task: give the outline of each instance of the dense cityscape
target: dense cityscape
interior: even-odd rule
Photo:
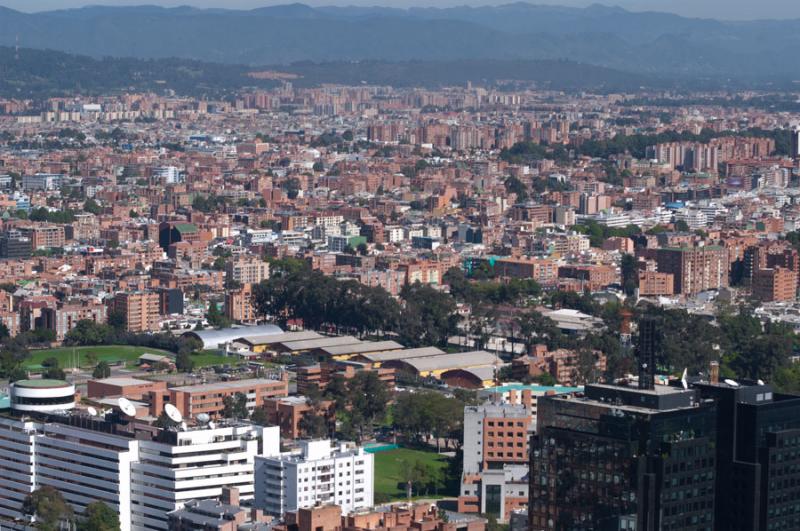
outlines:
[[[386,83],[304,83],[302,74],[273,67],[247,73],[254,83],[193,93],[163,88],[17,93],[0,90],[0,529],[293,531],[798,530],[800,526],[800,108],[797,92],[763,89],[560,89],[528,79],[479,79],[436,87]]]

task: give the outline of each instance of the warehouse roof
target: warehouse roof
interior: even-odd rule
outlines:
[[[300,331],[296,332],[286,332],[277,334],[241,335],[236,341],[245,342],[251,345],[262,345],[266,344],[273,345],[279,343],[321,338],[321,335],[313,331]]]
[[[349,345],[340,345],[323,347],[319,350],[331,356],[387,351],[402,349],[404,346],[394,341],[380,341],[376,342],[365,342]]]
[[[499,357],[492,353],[484,351],[470,351],[472,352],[451,353],[432,356],[407,359],[401,359],[395,360],[396,362],[406,364],[418,372],[437,371],[473,368],[483,366],[488,366],[492,367],[496,364],[501,364]]]
[[[445,353],[436,347],[422,347],[420,348],[394,350],[381,352],[360,354],[359,357],[375,363],[380,363],[395,360],[401,360],[413,358],[434,356]]]
[[[189,331],[182,334],[182,337],[193,337],[202,341],[204,349],[214,349],[218,348],[220,344],[227,343],[243,337],[254,335],[273,335],[282,334],[283,330],[276,325],[268,324],[255,326],[228,328],[213,330]]]
[[[310,350],[329,346],[358,344],[362,341],[352,336],[342,336],[338,337],[322,337],[314,339],[310,339],[297,341],[287,341],[278,343],[283,349],[283,350],[292,352]]]

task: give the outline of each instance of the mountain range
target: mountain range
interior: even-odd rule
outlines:
[[[563,59],[635,73],[669,78],[772,82],[792,81],[800,64],[800,20],[773,20],[734,22],[689,18],[657,12],[631,12],[620,8],[595,5],[584,9],[517,3],[498,6],[400,9],[381,7],[310,7],[299,3],[246,10],[147,7],[95,7],[28,13],[0,7],[0,45],[56,50],[95,57],[178,58],[229,64],[284,65],[300,61],[326,62],[348,61],[557,60]]]

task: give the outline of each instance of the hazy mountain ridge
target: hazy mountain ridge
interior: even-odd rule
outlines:
[[[204,62],[186,59],[95,58],[50,50],[20,49],[18,55],[14,48],[0,46],[0,97],[46,97],[82,94],[105,94],[129,91],[149,91],[162,92],[168,88],[182,95],[218,97],[232,96],[235,91],[259,87],[268,88],[277,85],[277,81],[253,78],[249,74],[259,69],[246,66]],[[533,81],[541,86],[562,90],[592,90],[607,91],[634,90],[642,86],[665,88],[674,86],[670,81],[601,67],[565,61],[508,61],[492,59],[480,60],[424,61],[388,62],[380,61],[311,63],[307,62],[263,68],[297,74],[294,85],[308,87],[324,83],[393,85],[400,87],[422,86],[436,88],[443,86],[462,85],[469,81],[493,83],[499,80]]]
[[[96,57],[183,58],[215,62],[260,65],[313,61],[385,60],[390,61],[484,59],[567,59],[635,72],[664,75],[790,79],[800,65],[800,57],[791,51],[800,48],[799,20],[726,22],[651,12],[630,12],[620,8],[599,6],[572,8],[517,3],[498,6],[400,9],[379,7],[312,7],[302,4],[279,5],[245,11],[183,7],[90,7],[29,14],[0,8],[0,45],[13,46],[18,34],[23,47],[54,49]]]

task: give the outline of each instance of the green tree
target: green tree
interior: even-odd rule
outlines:
[[[78,531],[118,531],[120,528],[119,515],[111,507],[100,501],[89,503],[86,508],[82,516],[78,521],[77,527]]]
[[[48,369],[42,373],[42,378],[46,379],[59,380],[66,380],[66,374],[64,370],[58,367]]]
[[[45,531],[55,531],[61,528],[65,525],[71,525],[74,520],[74,514],[72,508],[64,499],[61,493],[51,486],[42,486],[34,491],[25,498],[22,509],[24,513],[35,517],[36,524],[36,528]]]
[[[374,423],[385,418],[390,395],[385,383],[381,381],[377,373],[373,371],[361,371],[348,381],[348,400],[352,425],[353,429],[357,431],[359,441],[364,439],[364,434],[371,434]]]
[[[248,418],[249,414],[247,407],[247,396],[243,393],[236,393],[230,397],[230,395],[223,398],[223,414],[225,418],[245,419]]]
[[[633,255],[627,253],[622,256],[621,263],[621,277],[623,290],[626,295],[631,296],[635,294],[639,281],[637,264],[636,259]]]
[[[306,412],[299,421],[298,426],[304,437],[312,439],[328,437],[330,433],[328,422],[324,415],[321,415],[317,410],[313,409]]]
[[[218,305],[214,302],[210,302],[206,318],[210,325],[215,328],[226,328],[231,326],[231,320],[226,317],[219,309]]]
[[[177,354],[175,362],[176,369],[181,372],[188,373],[193,371],[194,365],[194,361],[191,356],[191,353],[187,351],[182,351]]]
[[[264,407],[256,407],[253,412],[250,416],[250,421],[254,424],[264,426],[270,425],[270,420],[267,411]]]
[[[116,330],[127,330],[127,317],[123,311],[114,309],[116,310],[108,311],[107,322],[109,326]]]
[[[676,231],[681,232],[689,232],[690,228],[687,222],[683,220],[679,220],[675,222],[674,226]]]
[[[83,209],[86,212],[91,214],[98,215],[102,213],[102,208],[93,198],[89,198],[84,202]]]
[[[107,378],[111,376],[111,368],[107,361],[100,361],[96,366],[93,371],[92,376],[98,379]]]

